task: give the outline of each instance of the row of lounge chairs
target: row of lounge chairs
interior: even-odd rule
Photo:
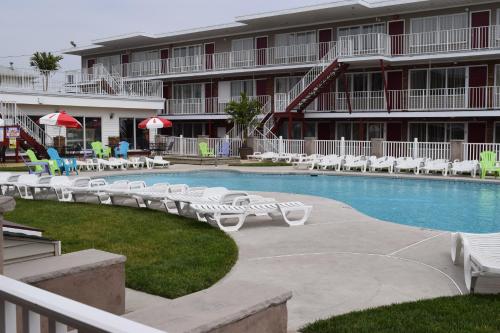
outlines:
[[[151,158],[143,156],[141,157],[131,157],[127,159],[120,157],[121,158],[111,157],[109,159],[95,158],[91,159],[87,159],[83,161],[77,160],[76,163],[79,170],[85,169],[89,171],[94,170],[101,171],[107,169],[111,170],[114,169],[122,169],[135,168],[133,169],[146,168],[151,169],[155,167],[161,167],[168,168],[170,165],[170,161],[164,160],[162,156],[155,156]]]
[[[457,161],[451,162],[445,159],[437,159],[402,157],[398,158],[387,156],[378,158],[374,156],[361,156],[347,155],[341,156],[333,154],[329,155],[312,154],[314,155],[294,154],[257,153],[249,157],[252,159],[263,161],[284,162],[291,163],[296,169],[323,170],[347,171],[358,170],[362,172],[369,172],[386,171],[390,173],[397,172],[412,172],[416,174],[423,173],[427,174],[432,173],[441,173],[445,176],[450,173],[454,175],[461,174],[469,174],[474,178],[480,170],[480,165],[477,160]]]
[[[24,199],[51,199],[60,201],[133,206],[143,208],[160,209],[164,211],[198,219],[216,226],[226,232],[236,231],[240,229],[249,216],[266,216],[273,219],[282,218],[289,226],[302,225],[306,222],[313,208],[300,202],[278,202],[274,199],[251,194],[241,191],[231,191],[223,187],[208,188],[202,187],[190,187],[184,184],[174,184],[160,183],[148,186],[142,181],[117,181],[109,184],[105,179],[92,179],[88,177],[79,177],[72,179],[66,176],[43,176],[20,174],[0,173],[0,187],[2,194],[20,197]]]

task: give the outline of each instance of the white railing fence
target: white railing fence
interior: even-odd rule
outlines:
[[[463,143],[463,155],[464,159],[473,160],[480,160],[480,156],[481,152],[486,151],[494,151],[497,155],[497,160],[500,159],[500,143]]]
[[[29,285],[4,276],[0,275],[0,332],[13,333],[17,332],[38,333],[42,332],[43,322],[47,319],[49,332],[65,333],[69,331],[88,332],[132,332],[159,333],[164,332],[75,301]]]
[[[439,159],[450,159],[450,142],[419,142],[417,138],[412,142],[383,141],[383,156],[392,156],[397,158],[402,157],[422,158]]]
[[[316,154],[327,155],[350,155],[361,156],[359,155],[369,156],[371,153],[371,141],[347,140],[346,141],[343,137],[339,140],[315,140],[314,151]]]

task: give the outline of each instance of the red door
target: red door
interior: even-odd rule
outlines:
[[[332,29],[324,29],[318,31],[319,47],[319,57],[320,59],[324,57],[328,52],[330,48],[330,43],[332,40]]]
[[[483,122],[469,122],[468,125],[468,142],[471,143],[482,143],[486,142],[486,124]]]
[[[391,122],[387,123],[387,141],[401,141],[402,139],[402,124],[400,123],[394,123]]]
[[[216,107],[217,103],[214,100],[214,93],[213,89],[214,85],[211,83],[205,83],[204,87],[205,93],[205,112],[208,113],[213,113],[216,111]]]
[[[264,37],[257,37],[256,40],[256,64],[259,66],[263,66],[267,64],[268,41],[268,37],[266,36],[262,36]]]
[[[122,54],[121,57],[121,62],[122,66],[121,67],[122,71],[121,75],[125,77],[127,76],[127,67],[128,66],[124,65],[129,63],[129,55],[127,54]]]
[[[213,43],[207,43],[209,44],[205,44],[205,69],[208,70],[212,70],[214,67],[214,59],[213,59],[215,51],[215,44]]]
[[[391,37],[391,51],[392,55],[399,55],[403,54],[404,50],[404,34],[405,24],[403,19],[398,21],[393,21],[389,22],[388,27],[389,34]]]
[[[161,65],[161,73],[163,74],[168,73],[168,67],[169,49],[163,49],[160,51]]]
[[[404,104],[403,101],[402,88],[403,76],[402,71],[391,71],[387,73],[387,85],[388,95],[390,106],[392,110],[401,110]]]
[[[469,68],[469,108],[484,108],[486,105],[486,91],[488,70],[488,66],[474,66]]]
[[[472,48],[485,48],[489,46],[489,35],[490,15],[490,11],[483,11],[479,12],[471,12],[471,29],[472,27],[471,35],[472,33],[471,40],[471,44]]]
[[[330,140],[331,137],[330,132],[330,123],[328,122],[321,122],[317,124],[318,134],[318,140]]]
[[[96,60],[96,59],[88,59],[87,62],[87,68],[88,74],[92,74],[94,72],[92,71],[94,64],[95,66]]]
[[[259,79],[257,80],[256,81],[256,95],[258,96],[262,96],[267,95],[267,79]]]

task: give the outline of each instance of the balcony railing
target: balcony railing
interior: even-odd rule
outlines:
[[[321,111],[325,112],[334,111],[345,112],[349,111],[349,103],[352,111],[388,111],[387,100],[389,100],[391,111],[408,111],[463,110],[485,110],[500,109],[500,86],[491,86],[489,87],[474,87],[452,88],[429,89],[389,90],[386,97],[384,91],[360,91],[347,93],[341,92],[321,93],[305,111]],[[283,112],[287,106],[288,100],[286,94],[275,94],[274,103],[276,112]]]
[[[114,65],[111,73],[126,77],[156,76],[161,75],[217,71],[252,68],[293,64],[298,64],[315,63],[334,46],[334,42],[328,43],[320,43],[296,45],[237,51],[197,55],[193,56],[151,60],[145,61]]]
[[[242,97],[238,96],[235,96],[228,99],[218,98],[219,97],[205,98],[174,99],[167,100],[166,109],[166,113],[170,115],[183,115],[206,114],[225,114],[224,108],[225,109],[229,101],[233,100],[237,101]],[[264,107],[271,98],[271,96],[263,95],[261,96],[250,96],[249,99],[257,99]]]
[[[445,53],[496,49],[500,49],[500,26],[493,25],[483,27],[458,29],[396,35],[389,35],[385,33],[376,33],[342,36],[336,41],[325,43],[317,43],[227,52],[163,59],[152,60],[115,65],[112,69],[113,75],[128,77],[156,76],[231,70],[295,64],[306,64],[315,63],[329,53],[325,60],[332,60],[337,57],[348,58],[367,56],[387,56],[391,57],[422,55],[430,55],[438,53]]]
[[[100,66],[96,66],[95,70],[91,72],[87,70],[62,72],[54,71],[40,71],[33,69],[14,69],[11,73],[5,72],[0,73],[0,90],[9,91],[34,92],[69,95],[77,95],[116,96],[128,98],[162,98],[163,90],[163,82],[155,80],[140,80],[132,82],[124,81],[122,77],[113,76],[103,70],[97,70]]]

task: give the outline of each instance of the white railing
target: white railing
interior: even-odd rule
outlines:
[[[229,99],[222,99],[217,97],[205,98],[172,99],[168,99],[166,105],[166,113],[170,115],[202,114],[225,114],[225,109],[230,101],[238,101],[242,98],[239,96],[234,96]],[[250,101],[254,99],[259,101],[263,107],[263,110],[268,108],[268,103],[271,99],[271,96],[263,95],[261,96],[249,96]]]
[[[441,159],[450,159],[450,142],[420,142],[416,139],[412,142],[401,142],[383,141],[383,156],[404,157],[420,158]]]
[[[43,146],[47,147],[53,144],[53,138],[49,135],[48,135],[44,129],[33,121],[26,113],[22,111],[18,108],[16,103],[10,102],[4,102],[0,101],[0,113],[6,125],[15,125],[19,126],[34,139]]]
[[[500,143],[463,143],[463,158],[470,160],[480,160],[480,154],[484,151],[494,151],[497,155],[498,160],[500,157]]]
[[[349,140],[345,140],[343,137],[339,140],[315,140],[314,148],[315,154],[330,155],[334,154],[341,156],[346,155],[365,156],[369,156],[371,153],[371,141]]]
[[[42,331],[42,322],[46,317],[50,332],[65,333],[71,330],[76,330],[80,332],[130,332],[159,333],[164,332],[153,328],[104,311],[72,300],[12,279],[0,274],[0,316],[1,332],[13,333],[17,332],[38,333]],[[20,321],[24,314],[26,320]]]
[[[391,50],[390,45],[390,39],[388,35],[383,33],[370,33],[368,34],[363,34],[344,36],[340,37],[337,44],[337,51],[336,55],[339,57],[353,57],[360,56],[383,55],[389,55]]]
[[[493,26],[475,27],[440,31],[406,34],[390,36],[391,50],[391,55],[396,56],[430,54],[452,52],[468,51],[484,49],[496,49],[500,48],[500,26]]]
[[[223,152],[222,149],[224,144],[229,144],[229,157],[235,157],[239,156],[239,148],[241,148],[243,144],[243,140],[239,138],[233,138],[228,137],[224,138],[208,138],[208,145],[210,149],[212,149],[217,156],[221,156]]]
[[[163,82],[154,80],[142,80],[131,82],[126,82],[120,77],[115,77],[104,73],[105,69],[98,70],[89,72],[89,70],[60,72],[56,71],[40,71],[33,69],[15,69],[10,73],[6,72],[0,73],[0,90],[6,91],[25,92],[37,92],[51,94],[78,95],[116,96],[130,98],[162,98],[163,90]]]
[[[145,61],[114,65],[112,68],[112,73],[124,77],[130,77],[153,76],[216,71],[251,68],[270,66],[313,63],[317,61],[333,46],[334,42],[327,43],[316,43],[273,47],[238,51],[234,51],[210,54],[202,54],[192,56],[150,60]]]
[[[344,58],[366,56],[402,56],[451,52],[470,51],[485,49],[500,49],[500,26],[493,25],[491,26],[395,35],[389,35],[385,33],[374,33],[342,36],[336,41],[325,43],[316,43],[227,52],[162,59],[149,60],[145,61],[113,65],[111,72],[115,75],[126,77],[136,77],[229,70],[282,65],[315,63],[334,48],[334,52],[328,55],[327,59],[331,61],[337,57]]]
[[[500,87],[496,86],[489,87],[474,87],[452,88],[397,90],[392,90],[388,91],[386,96],[384,91],[359,91],[347,93],[343,92],[338,92],[324,93],[320,94],[306,111],[339,111],[344,112],[349,111],[349,101],[351,106],[351,111],[388,111],[387,100],[388,97],[391,111],[407,111],[450,110],[475,110],[496,109],[500,109]],[[275,94],[275,110],[278,112],[283,111],[287,101],[285,94]]]

